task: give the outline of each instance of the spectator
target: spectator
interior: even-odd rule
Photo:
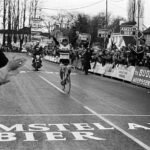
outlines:
[[[88,47],[85,51],[85,53],[83,55],[83,70],[85,71],[85,75],[88,75],[88,70],[91,69],[90,63],[91,59],[91,52],[89,48]]]
[[[14,59],[10,61],[8,59],[2,51],[0,51],[0,85],[2,85],[9,82],[10,81],[10,77],[14,75],[18,74],[18,68],[24,65],[24,64],[26,60],[27,59],[22,58],[18,59]]]

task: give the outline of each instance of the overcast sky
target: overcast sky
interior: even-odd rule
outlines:
[[[100,12],[105,11],[106,5],[106,0],[41,0],[41,7],[44,8],[55,9],[53,10],[44,9],[41,11],[43,11],[49,14],[49,15],[53,14],[57,14],[59,11],[56,9],[67,9],[67,11],[73,11],[80,12],[84,12],[84,13],[92,16],[97,14]],[[114,16],[121,16],[125,18],[127,18],[127,6],[128,0],[108,0],[108,11]],[[144,23],[148,28],[150,25],[150,0],[144,0],[144,10],[145,8],[144,17]],[[71,9],[73,10],[70,10]]]

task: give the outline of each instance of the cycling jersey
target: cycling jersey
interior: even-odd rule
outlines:
[[[65,64],[63,65],[68,65],[70,62],[70,45],[69,44],[65,46],[61,44],[59,48],[60,59],[60,63]]]

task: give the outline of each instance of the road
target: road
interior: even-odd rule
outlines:
[[[24,54],[15,54],[7,53],[6,55],[10,58],[14,56],[19,57],[26,57],[27,59],[25,66],[20,69],[20,74],[17,76],[12,78],[11,82],[0,87],[0,149],[5,150],[145,150],[143,149],[150,150],[150,94],[148,94],[146,89],[116,80],[90,74],[86,76],[84,73],[78,70],[72,72],[71,78],[72,86],[70,95],[64,93],[61,89],[58,70],[59,70],[59,65],[47,61],[43,61],[43,66],[40,71],[36,72],[33,69],[31,65],[31,57]]]

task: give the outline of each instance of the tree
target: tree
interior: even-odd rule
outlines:
[[[7,6],[8,2],[7,4],[7,0],[4,0],[3,3],[3,28],[4,32],[3,37],[3,46],[5,46],[6,36],[5,37],[6,24],[6,18]]]
[[[78,14],[77,19],[75,22],[75,24],[76,30],[82,33],[90,33],[90,26],[89,21],[90,23],[90,17],[88,15],[82,14]]]
[[[90,29],[91,33],[90,31],[91,35],[91,41],[93,42],[97,41],[97,37],[98,29],[102,29],[105,28],[106,24],[105,14],[101,12],[102,13],[100,13],[92,18],[91,21],[90,25],[91,31]],[[111,17],[108,17],[107,21],[108,19],[108,24],[110,19],[109,18]]]
[[[120,21],[124,21],[125,22],[126,21],[125,18],[121,17],[118,16],[118,17],[113,18],[112,21],[108,27],[108,28],[114,32],[120,32]]]
[[[141,0],[136,0],[138,1],[134,0],[129,0],[128,3],[128,20],[134,22],[136,21],[136,17],[138,17],[137,14],[138,16],[138,10],[139,12],[139,17],[144,17],[143,16],[144,10],[143,1]]]
[[[8,0],[8,37],[7,41],[9,46],[11,46],[11,36],[12,38],[11,32],[11,28],[12,30],[11,25],[11,16],[12,18],[11,11],[12,9],[11,4],[11,0]]]
[[[49,34],[49,38],[50,38],[51,30],[54,25],[53,18],[52,16],[44,16],[42,17],[43,19],[44,24],[47,29]]]

